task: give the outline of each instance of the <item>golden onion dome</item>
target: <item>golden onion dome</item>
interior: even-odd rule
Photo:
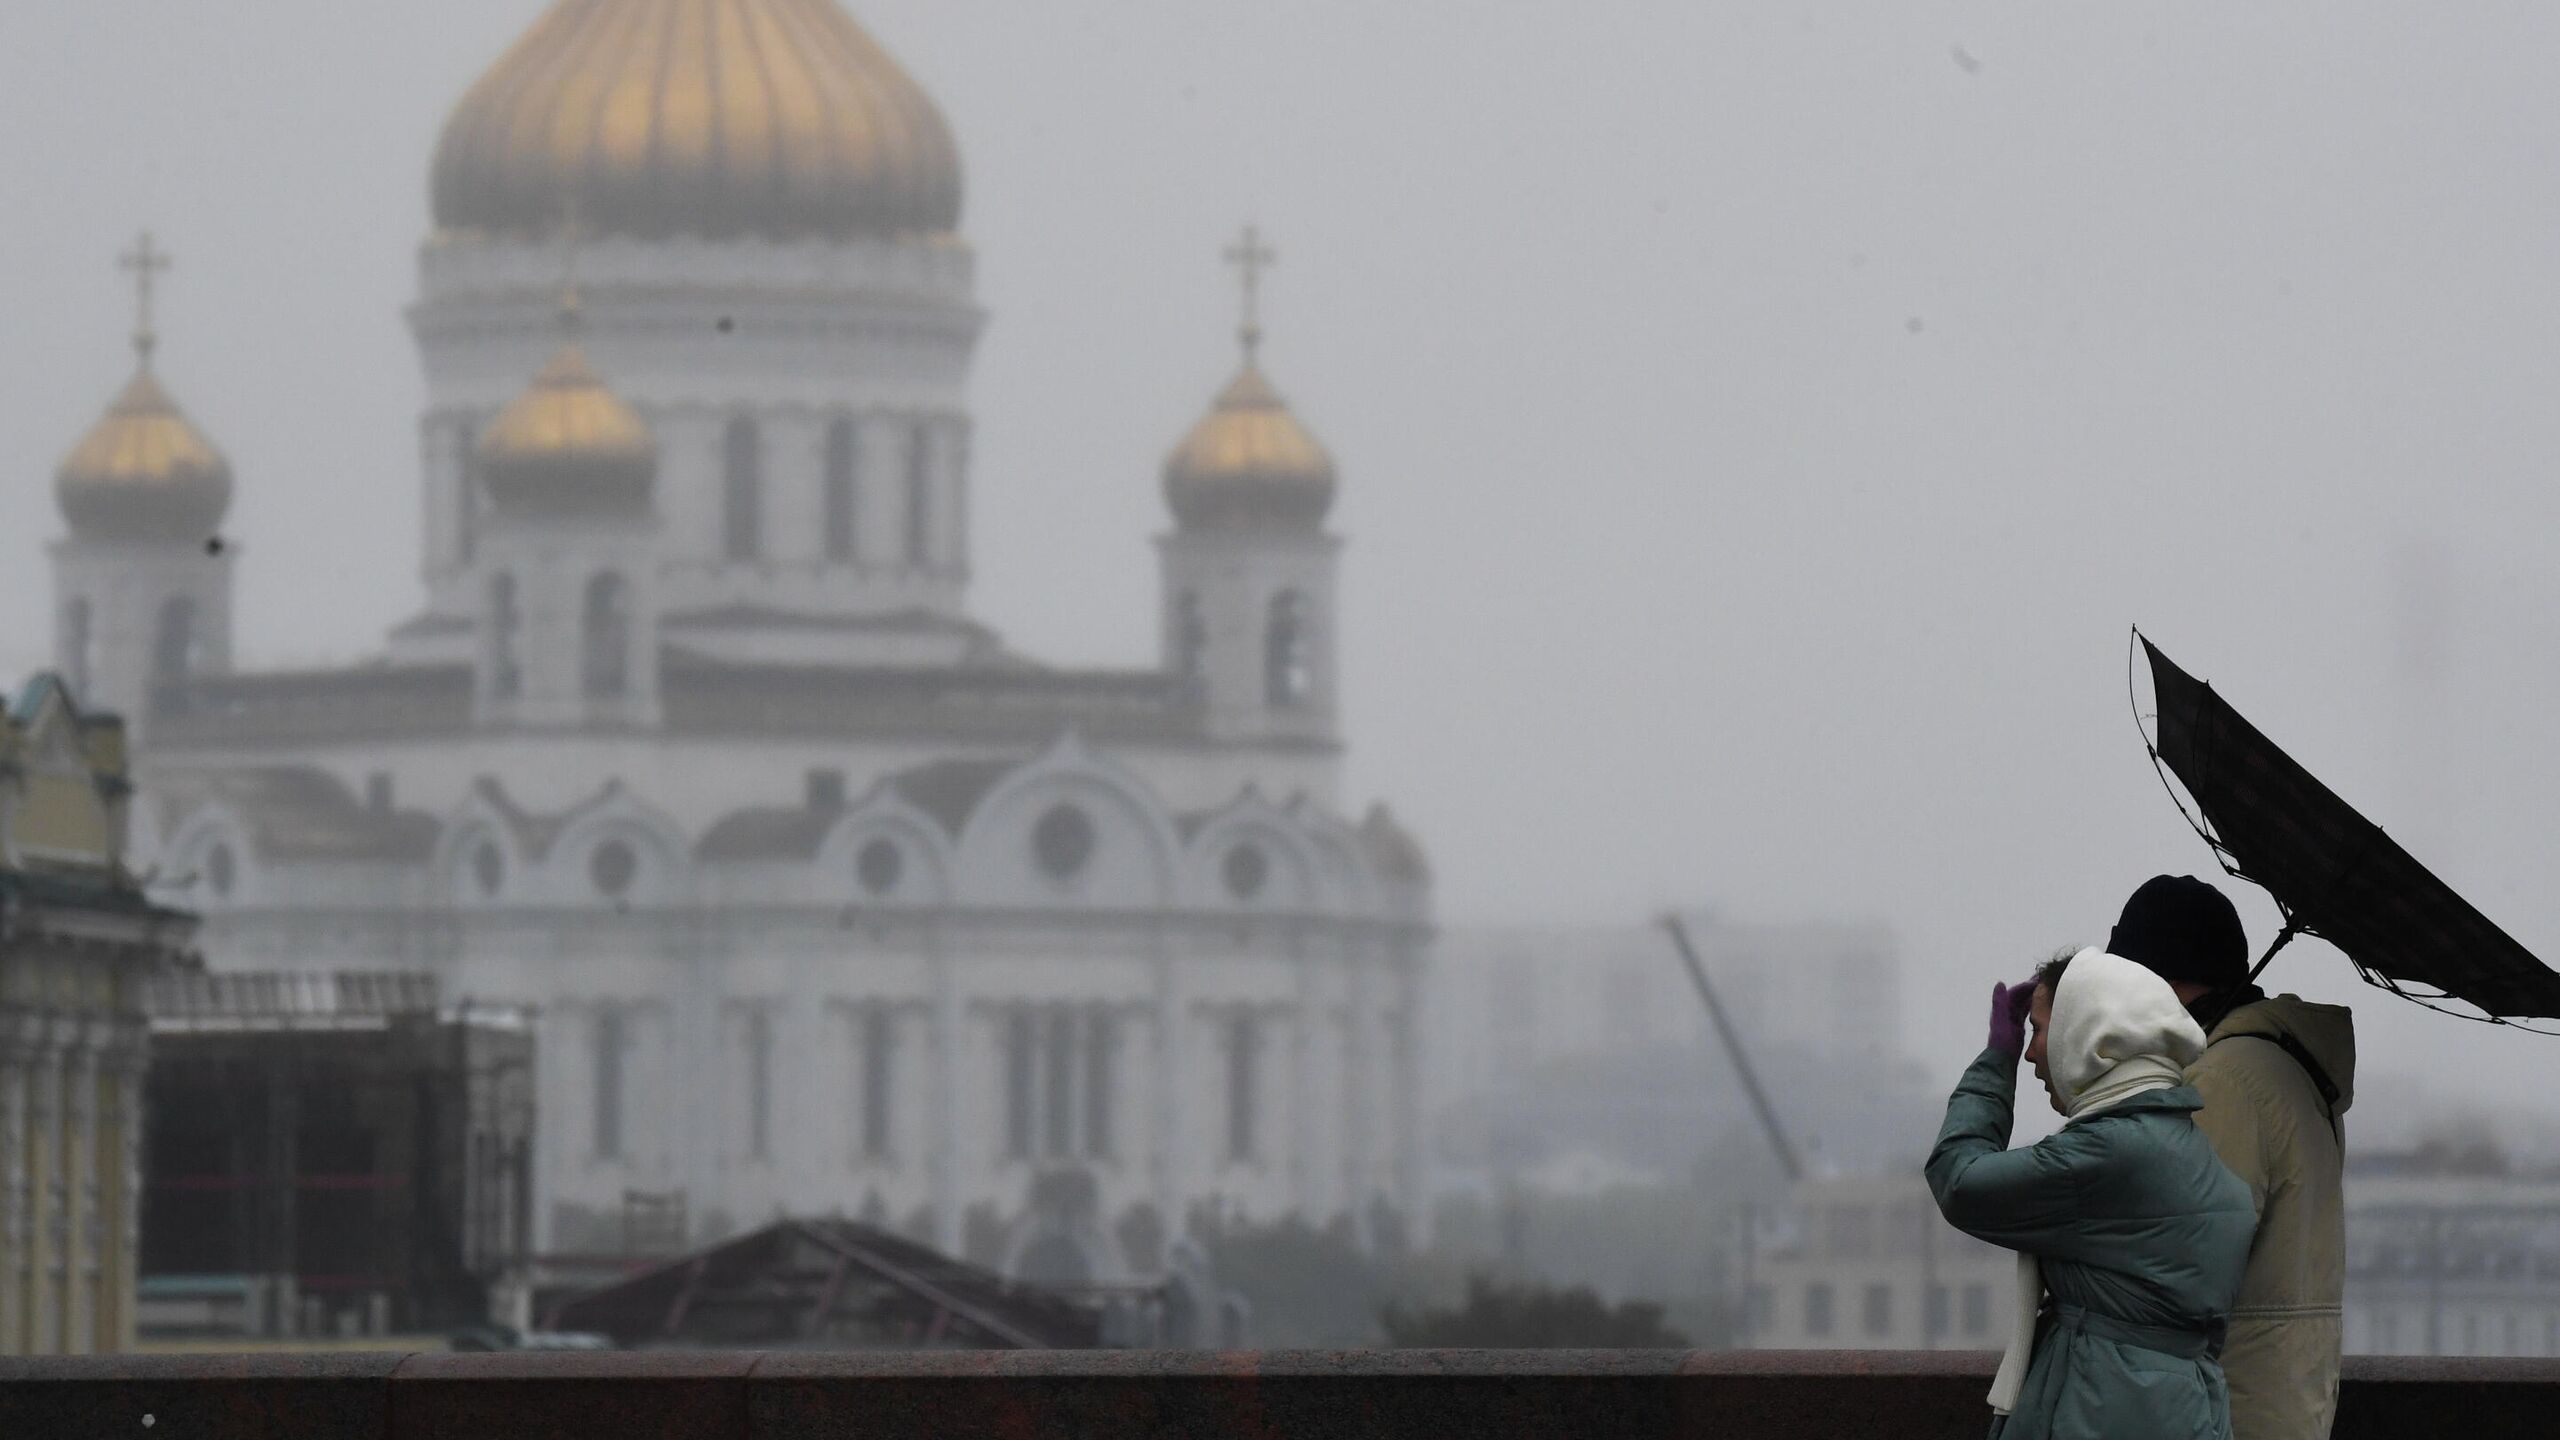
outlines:
[[[474,451],[482,484],[498,509],[514,513],[564,514],[647,507],[655,475],[658,449],[645,421],[606,386],[590,366],[575,340],[564,342],[531,384],[487,425]]]
[[[87,538],[202,543],[216,534],[232,496],[232,475],[227,461],[179,409],[150,369],[148,336],[137,339],[144,357],[134,376],[56,470],[57,501],[74,534]]]
[[[439,228],[548,234],[571,213],[589,234],[834,237],[949,232],[959,223],[961,168],[949,127],[931,99],[834,0],[558,0],[467,92],[443,130],[432,169],[432,210]]]
[[[1315,527],[1321,523],[1333,499],[1337,478],[1331,458],[1288,408],[1249,354],[1242,368],[1164,464],[1166,500],[1179,522],[1187,527]]]

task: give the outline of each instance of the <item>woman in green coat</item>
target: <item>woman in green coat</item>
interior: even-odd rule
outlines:
[[[1925,1173],[1942,1212],[1957,1229],[2020,1254],[2019,1325],[1990,1395],[1998,1440],[2230,1440],[2228,1396],[2218,1358],[2223,1330],[2244,1271],[2255,1221],[2249,1190],[2221,1162],[2191,1118],[2202,1104],[2181,1073],[2201,1052],[2205,1039],[2165,981],[2138,965],[2095,948],[2044,968],[2032,984],[1994,989],[1991,1043],[1959,1081]],[[2032,1059],[2066,1127],[2032,1146],[2010,1150],[2016,1068],[2022,1052]],[[2035,1021],[2035,1045],[2026,1045],[2027,1020]]]

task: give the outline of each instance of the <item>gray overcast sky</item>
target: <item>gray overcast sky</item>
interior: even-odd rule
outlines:
[[[1232,283],[1216,252],[1250,216],[1283,253],[1267,294],[1272,373],[1342,464],[1347,672],[1358,793],[1387,795],[1433,848],[1447,918],[1635,918],[1675,898],[1768,918],[1841,913],[1892,921],[1914,966],[1914,1043],[1949,1069],[1976,1044],[1981,991],[2057,944],[2101,940],[2123,893],[2150,872],[2207,867],[2142,760],[2124,698],[2126,629],[2136,621],[2544,953],[2560,953],[2547,721],[2560,697],[2551,475],[2560,452],[2559,8],[2536,3],[2084,7],[1556,3],[867,0],[854,10],[940,100],[961,138],[990,325],[975,376],[977,608],[1027,650],[1065,662],[1142,663],[1152,650],[1157,463],[1231,367]],[[540,8],[532,0],[89,2],[0,8],[0,149],[15,218],[0,230],[0,615],[0,670],[41,659],[51,468],[123,377],[129,300],[110,257],[146,222],[178,256],[164,308],[164,375],[237,466],[246,657],[267,664],[354,655],[416,603],[418,374],[403,323],[434,137],[451,102]],[[2548,1076],[2560,1048],[2419,1016],[2366,1000],[2368,1071],[2482,1097]],[[2438,594],[2440,692],[2403,685],[2406,593]],[[2332,954],[2289,954],[2277,977],[2319,996],[2361,997]]]

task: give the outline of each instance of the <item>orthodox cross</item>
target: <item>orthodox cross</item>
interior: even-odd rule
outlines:
[[[137,319],[133,342],[139,356],[147,365],[157,340],[152,317],[152,298],[156,274],[170,268],[171,260],[167,252],[157,248],[150,232],[146,230],[140,234],[133,248],[118,257],[118,267],[134,275],[137,295]]]
[[[1222,258],[1239,269],[1242,295],[1242,320],[1239,333],[1248,361],[1252,359],[1261,337],[1258,315],[1258,298],[1260,274],[1265,267],[1276,264],[1277,253],[1262,241],[1256,226],[1249,224],[1243,230],[1239,243],[1226,249]]]

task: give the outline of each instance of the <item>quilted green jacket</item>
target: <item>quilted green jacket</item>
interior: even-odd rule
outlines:
[[[2256,1220],[2250,1190],[2219,1159],[2192,1117],[2203,1105],[2194,1089],[2182,1086],[2143,1093],[2023,1149],[2006,1149],[2012,1129],[2016,1059],[1989,1049],[1970,1066],[1952,1096],[1925,1173],[1942,1213],[1953,1226],[1985,1241],[2039,1257],[2045,1291],[2036,1344],[2015,1412],[1991,1427],[2004,1440],[2230,1440],[2229,1400],[2218,1358],[2224,1330],[2245,1270]]]

